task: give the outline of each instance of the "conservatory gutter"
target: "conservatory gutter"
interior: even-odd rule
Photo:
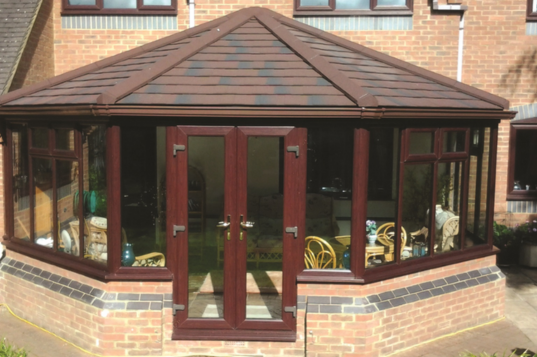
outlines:
[[[286,107],[264,107],[192,106],[159,106],[137,105],[80,105],[76,106],[6,106],[0,107],[0,115],[4,117],[11,116],[49,116],[53,115],[63,117],[58,120],[73,120],[73,116],[92,117],[103,119],[109,117],[140,116],[165,117],[205,117],[250,118],[254,117],[261,118],[348,118],[361,119],[490,119],[501,120],[514,118],[517,112],[513,111],[478,109],[444,108],[384,108],[322,107],[316,108]]]

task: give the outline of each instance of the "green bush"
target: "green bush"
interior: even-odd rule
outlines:
[[[504,250],[504,249],[512,247],[516,247],[520,244],[520,240],[519,235],[516,234],[516,230],[501,224],[498,224],[495,220],[493,223],[493,237],[494,245],[500,249]]]
[[[524,244],[537,245],[537,220],[533,220],[532,222],[528,221],[521,225],[517,225],[515,229],[515,234],[519,242]]]
[[[5,338],[1,340],[0,341],[0,357],[26,357],[29,355],[28,354],[25,350],[21,348],[17,349],[8,343],[6,339]]]

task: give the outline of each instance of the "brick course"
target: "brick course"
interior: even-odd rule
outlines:
[[[10,251],[7,258],[0,263],[0,302],[6,303],[19,315],[92,352],[108,356],[148,355],[241,354],[272,356],[343,356],[381,356],[463,329],[499,319],[504,314],[505,278],[495,265],[495,257],[490,257],[452,265],[368,285],[330,284],[298,284],[297,342],[203,341],[172,341],[173,319],[171,308],[171,282],[146,282],[142,293],[139,282],[100,282]]]

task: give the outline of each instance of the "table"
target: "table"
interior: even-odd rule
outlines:
[[[387,246],[380,244],[375,243],[373,245],[366,243],[365,258],[365,265],[367,268],[368,260],[369,258],[375,256],[384,256],[387,261],[393,261],[393,245]],[[336,241],[345,246],[349,246],[351,242],[351,238],[349,234],[344,236],[335,236]]]

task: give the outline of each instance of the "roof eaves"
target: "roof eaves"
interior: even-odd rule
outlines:
[[[33,94],[39,91],[68,81],[92,72],[115,64],[128,59],[154,50],[171,43],[179,41],[205,31],[225,21],[228,16],[226,16],[178,33],[160,39],[118,54],[84,66],[68,72],[59,75],[35,84],[8,93],[0,96],[0,106],[9,102],[25,96]]]
[[[245,8],[235,13],[222,23],[216,24],[209,32],[194,40],[190,43],[174,51],[165,57],[152,64],[140,72],[133,73],[130,77],[122,81],[101,94],[97,99],[97,104],[113,104],[125,97],[149,82],[170,70],[182,62],[193,56],[204,48],[217,41],[245,23],[259,11],[257,8]]]
[[[400,69],[402,69],[450,88],[457,90],[505,109],[509,109],[509,101],[503,98],[471,86],[404,61],[356,43],[344,39],[324,31],[320,30],[278,14],[276,15],[281,23],[319,37],[335,44],[353,51],[357,51],[365,55]]]
[[[4,85],[0,92],[0,95],[8,91],[12,83],[14,77],[27,44],[34,25],[43,1],[44,0],[38,0],[36,6],[34,13],[31,19],[27,29],[24,37],[21,42],[20,48],[14,61],[8,76],[7,80]]]
[[[339,90],[345,94],[351,100],[359,106],[364,107],[378,107],[377,99],[354,82],[322,57],[308,45],[299,39],[290,32],[279,22],[275,18],[264,13],[259,14],[261,15],[256,16],[259,21],[281,41],[287,45],[305,61],[309,64],[325,78],[330,82]]]

